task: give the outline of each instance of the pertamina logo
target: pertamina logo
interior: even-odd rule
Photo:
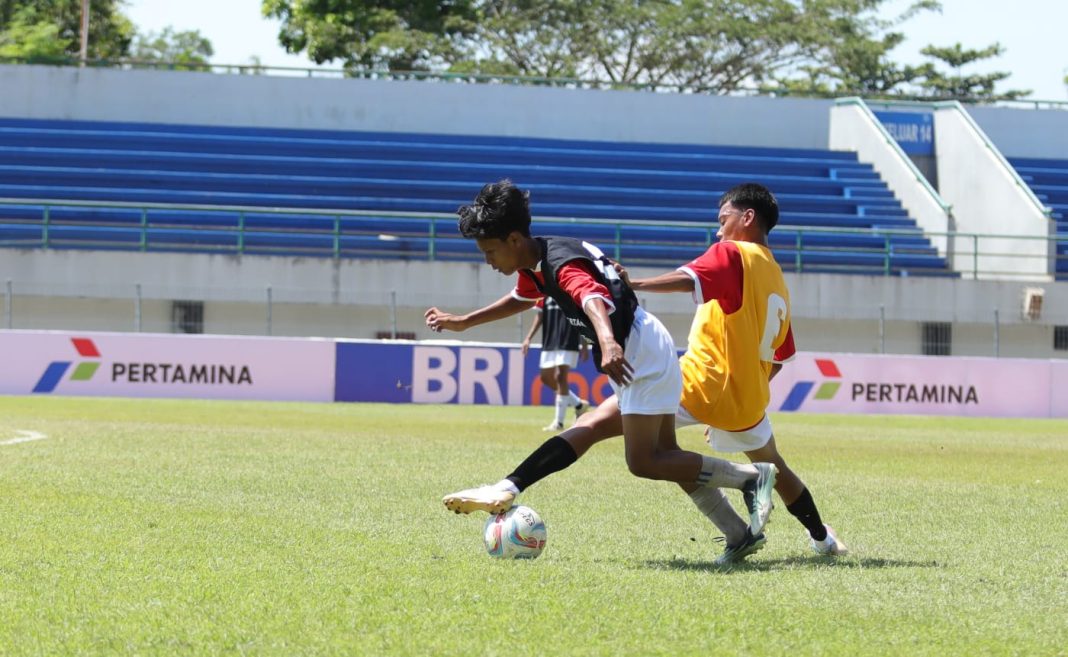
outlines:
[[[55,361],[49,364],[33,389],[33,393],[50,393],[56,388],[71,365],[72,361]],[[71,381],[90,381],[100,366],[100,360],[96,361],[83,361],[78,363],[70,377]],[[71,338],[74,348],[80,357],[100,359],[100,354],[94,342],[86,338]]]
[[[814,399],[825,400],[833,399],[840,388],[842,376],[835,362],[829,359],[814,359],[821,374],[829,379],[838,379],[823,382],[815,394]],[[779,410],[784,411],[798,411],[815,385],[814,381],[798,381],[793,387]]]
[[[979,404],[979,395],[976,386],[970,382],[963,384],[909,380],[904,381],[882,380],[873,381],[851,380],[848,387],[848,399],[839,401],[833,405],[839,408],[844,404],[874,403],[900,405],[914,405],[918,408],[935,406]],[[815,395],[810,394],[818,382],[812,381],[797,381],[778,410],[787,412],[800,410],[808,400],[828,401],[834,399],[845,381],[835,361],[816,358],[814,362],[825,379],[816,390]],[[829,405],[822,410],[831,410]]]
[[[133,384],[172,385],[176,384],[193,385],[253,385],[252,369],[248,364],[170,362],[112,361],[108,360],[110,376],[105,383],[122,385]],[[69,377],[69,381],[87,382],[92,379],[102,364],[101,355],[93,340],[86,338],[70,338],[78,355],[85,359],[99,359],[78,361]],[[33,393],[52,393],[62,381],[74,362],[69,360],[50,362],[33,389]]]

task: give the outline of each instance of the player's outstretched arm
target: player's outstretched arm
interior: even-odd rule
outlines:
[[[534,305],[533,301],[518,300],[509,294],[489,305],[482,308],[463,315],[457,315],[445,312],[435,307],[428,309],[424,314],[427,327],[437,332],[447,330],[460,332],[479,325],[515,315],[528,309]]]
[[[618,263],[613,263],[615,268],[621,279],[636,291],[659,293],[684,292],[691,293],[695,290],[695,283],[690,275],[681,271],[668,272],[649,279],[632,279],[624,266]]]

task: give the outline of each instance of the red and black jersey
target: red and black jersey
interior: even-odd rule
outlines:
[[[557,237],[535,237],[541,249],[541,258],[537,270],[520,270],[516,287],[512,294],[517,299],[534,300],[547,296],[555,300],[570,323],[595,346],[595,364],[600,364],[598,339],[592,323],[584,309],[585,302],[594,297],[602,298],[609,308],[613,337],[620,345],[625,346],[638,304],[635,294],[619,277],[612,264],[596,246],[573,238]]]

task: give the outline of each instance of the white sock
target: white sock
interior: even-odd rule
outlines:
[[[758,476],[758,472],[753,465],[744,465],[721,459],[702,455],[702,469],[697,482],[702,485],[717,488],[724,488],[741,489],[747,481],[754,479]]]
[[[745,536],[747,524],[735,511],[720,489],[704,486],[689,494],[691,499],[697,507],[725,536],[727,545],[737,545]]]
[[[555,405],[555,422],[562,425],[569,405],[569,400],[568,396],[557,394]]]
[[[583,400],[580,398],[573,392],[569,390],[568,395],[569,393],[570,406],[577,407],[583,404]]]
[[[508,479],[503,479],[492,486],[494,489],[501,490],[509,491],[516,495],[518,495],[520,492],[515,483]]]

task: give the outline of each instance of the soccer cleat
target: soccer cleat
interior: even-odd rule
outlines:
[[[827,535],[824,540],[818,541],[810,538],[811,547],[817,554],[829,556],[846,556],[849,552],[848,548],[837,536],[833,528],[825,524],[824,527],[827,531]]]
[[[551,432],[556,431],[560,431],[564,429],[564,425],[560,422],[554,421],[542,428],[542,431]]]
[[[591,408],[589,401],[584,399],[580,399],[578,405],[575,406],[574,409],[576,420],[580,417]]]
[[[464,490],[452,494],[446,495],[442,500],[447,509],[456,513],[468,514],[474,511],[483,511],[493,514],[503,513],[513,506],[516,495],[510,491],[499,489],[488,485]]]
[[[748,556],[758,551],[763,548],[766,542],[766,538],[763,532],[754,536],[748,527],[745,536],[740,542],[734,545],[727,545],[723,553],[713,562],[718,566],[725,566],[740,563]]]
[[[758,473],[757,478],[746,483],[742,490],[745,503],[750,515],[750,527],[755,535],[762,534],[773,507],[772,495],[778,468],[772,463],[754,463]]]

